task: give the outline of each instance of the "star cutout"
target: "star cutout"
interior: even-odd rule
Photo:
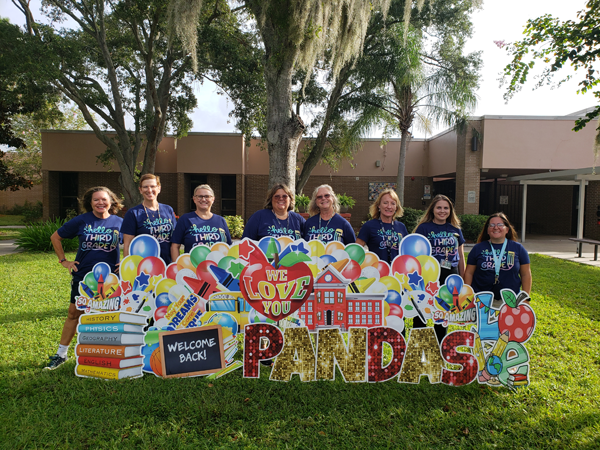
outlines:
[[[121,284],[121,291],[122,295],[126,295],[133,290],[130,282],[128,281],[122,281]]]
[[[141,272],[135,279],[135,285],[136,283],[139,289],[140,289],[146,286],[148,286],[148,281],[149,283],[150,276],[148,275],[144,272]]]
[[[254,246],[252,246],[249,240],[243,240],[239,245],[239,257],[242,259],[249,261],[250,257],[250,254],[255,251],[255,250]]]
[[[439,285],[437,281],[435,282],[430,282],[427,284],[426,291],[427,292],[431,295],[434,296],[438,293],[439,289]]]
[[[148,288],[145,290],[148,292],[154,291],[159,282],[163,280],[164,279],[162,275],[156,275],[158,276],[154,276],[150,279]]]
[[[409,284],[412,284],[416,286],[420,286],[419,285],[423,280],[423,278],[415,271],[408,275]]]
[[[228,270],[229,272],[234,278],[239,279],[240,275],[243,270],[245,266],[243,263],[239,262],[234,262],[232,261]]]

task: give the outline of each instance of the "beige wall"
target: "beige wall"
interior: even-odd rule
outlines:
[[[526,118],[496,119],[484,115],[485,129],[482,168],[506,168],[562,170],[589,167],[593,166],[593,146],[596,123],[592,122],[579,132],[572,132],[575,118],[570,117],[563,120],[558,120]]]
[[[0,213],[17,205],[22,206],[26,202],[34,204],[43,200],[43,193],[42,184],[33,186],[31,189],[24,189],[22,188],[16,191],[12,191],[8,190],[4,191],[0,191]]]
[[[428,161],[428,176],[437,177],[451,174],[456,171],[456,165],[457,155],[456,151],[457,145],[457,135],[455,131],[448,131],[432,138],[428,143],[428,150],[429,154]]]
[[[210,173],[227,174],[231,174],[242,173],[243,158],[244,150],[244,142],[241,134],[222,134],[192,133],[177,142],[177,172],[184,173],[199,173],[206,174]]]

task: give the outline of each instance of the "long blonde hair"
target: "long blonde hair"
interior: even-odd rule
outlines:
[[[340,209],[339,201],[333,190],[331,186],[327,184],[323,184],[315,188],[312,194],[312,197],[308,206],[308,212],[311,217],[320,213],[320,209],[316,203],[316,199],[319,189],[328,189],[332,197],[332,201],[333,205],[332,206],[334,213],[339,213]]]
[[[439,194],[440,195],[435,196],[425,213],[421,218],[413,231],[415,234],[415,230],[423,223],[433,222],[434,218],[434,209],[437,203],[441,201],[445,201],[449,204],[450,210],[449,218],[450,224],[456,228],[460,229],[461,225],[460,220],[456,214],[453,203],[451,201],[447,196]],[[448,222],[448,219],[445,221]]]
[[[382,197],[387,194],[396,202],[396,210],[393,217],[394,221],[397,218],[402,217],[403,213],[403,209],[400,203],[399,197],[396,192],[392,189],[387,189],[379,193],[378,197],[374,203],[370,206],[369,212],[371,216],[375,219],[380,219],[380,212],[379,208],[382,200]]]

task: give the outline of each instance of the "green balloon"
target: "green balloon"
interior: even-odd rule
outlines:
[[[236,259],[230,256],[224,256],[218,263],[218,267],[224,270],[228,270],[231,261],[232,261]]]
[[[345,250],[353,261],[357,262],[359,265],[363,263],[366,255],[364,248],[362,246],[353,243],[346,246]]]
[[[92,291],[97,292],[98,283],[97,282],[94,276],[93,272],[89,272],[84,278],[84,284],[88,286]]]
[[[190,259],[195,268],[202,262],[205,261],[207,256],[210,252],[209,248],[203,245],[199,245],[194,247],[190,253]]]
[[[438,296],[445,302],[449,305],[453,306],[453,297],[446,286],[444,285],[439,291]]]

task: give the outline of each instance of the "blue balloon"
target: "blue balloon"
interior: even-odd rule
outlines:
[[[431,254],[431,245],[427,238],[421,235],[417,234],[410,234],[403,239],[400,243],[400,255],[409,255],[414,257]]]
[[[140,256],[143,258],[150,257],[150,256],[157,257],[160,255],[160,247],[158,241],[153,237],[149,235],[139,235],[134,238],[131,243],[130,248],[130,254]]]
[[[167,306],[171,304],[171,301],[167,292],[165,292],[158,295],[155,300],[156,305],[157,309],[158,307]]]
[[[142,352],[141,352],[144,357],[144,365],[142,370],[145,372],[153,372],[151,367],[150,364],[150,360],[151,356],[155,349],[159,347],[159,346],[158,342],[157,344],[151,345],[152,346],[146,345],[142,347]]]
[[[458,294],[460,293],[463,286],[463,281],[462,279],[459,275],[453,274],[447,277],[445,281],[445,284],[448,290],[451,294],[454,294],[454,289],[456,289],[456,293]]]
[[[385,300],[388,304],[394,304],[401,305],[402,303],[402,298],[400,294],[397,291],[393,290],[389,290]]]
[[[108,276],[111,272],[110,267],[107,263],[103,262],[101,262],[96,264],[93,268],[94,279],[95,277],[96,281],[100,281],[100,276],[102,276],[103,281],[106,281]]]

